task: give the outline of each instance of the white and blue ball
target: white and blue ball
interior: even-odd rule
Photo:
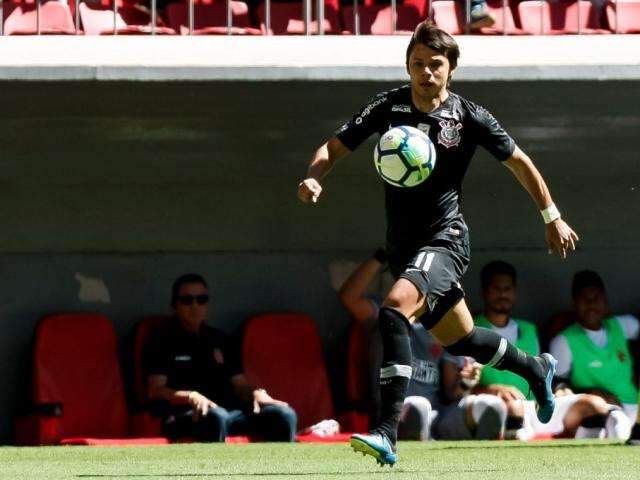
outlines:
[[[435,147],[427,134],[416,128],[408,126],[399,126],[391,129],[382,135],[374,150],[374,162],[376,170],[381,178],[386,182],[394,186],[404,188],[411,188],[421,184],[428,179],[436,165],[436,152]]]

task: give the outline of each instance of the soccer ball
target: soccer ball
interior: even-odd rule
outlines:
[[[436,153],[434,146],[428,135],[414,127],[406,126],[399,126],[391,129],[382,135],[374,150],[374,162],[376,170],[381,178],[388,183],[397,187],[408,188],[414,187],[424,182],[430,175],[435,167]]]

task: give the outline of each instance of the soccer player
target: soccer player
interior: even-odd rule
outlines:
[[[578,237],[561,218],[542,177],[531,161],[488,111],[450,91],[448,87],[457,65],[460,50],[452,37],[426,20],[417,26],[407,48],[406,65],[411,84],[377,95],[314,153],[306,177],[298,186],[298,197],[304,202],[316,203],[322,192],[321,182],[336,161],[344,157],[374,133],[382,134],[394,126],[407,125],[419,128],[430,136],[437,150],[437,164],[429,179],[414,188],[404,189],[385,184],[387,222],[387,246],[391,271],[397,280],[385,299],[379,314],[379,327],[383,340],[383,362],[380,374],[382,407],[379,425],[367,435],[354,435],[350,442],[354,449],[374,457],[380,465],[394,464],[397,458],[395,447],[398,422],[412,370],[408,319],[416,317],[451,355],[474,357],[479,363],[513,371],[527,380],[539,405],[538,416],[545,423],[551,416],[555,407],[551,384],[555,369],[555,359],[547,354],[535,357],[520,351],[495,332],[474,325],[459,282],[469,263],[468,230],[460,211],[460,195],[462,180],[477,146],[483,146],[507,167],[533,198],[543,216],[549,250],[556,250],[563,259],[569,250],[573,250]]]

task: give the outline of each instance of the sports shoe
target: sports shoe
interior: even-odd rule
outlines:
[[[631,446],[640,446],[640,423],[635,423],[633,427],[629,438],[626,443]]]
[[[470,30],[476,30],[481,28],[490,27],[495,24],[495,19],[490,13],[485,3],[478,3],[471,6],[470,11],[470,21],[468,25]]]
[[[555,408],[555,401],[552,388],[552,383],[555,373],[557,365],[557,361],[551,354],[544,353],[537,357],[544,369],[544,376],[538,385],[532,386],[532,391],[536,399],[538,407],[537,412],[537,416],[540,422],[544,424],[549,422]]]
[[[397,460],[397,456],[395,452],[395,447],[384,433],[374,431],[367,434],[352,434],[350,444],[355,452],[360,452],[364,455],[369,455],[375,458],[377,463],[381,466],[388,465],[393,466]]]

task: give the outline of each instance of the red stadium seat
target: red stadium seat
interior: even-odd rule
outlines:
[[[274,397],[287,401],[296,411],[298,416],[298,428],[302,430],[322,420],[333,418],[335,414],[318,331],[313,321],[307,315],[295,313],[272,313],[255,316],[249,320],[245,329],[242,348],[242,355],[245,374],[251,384],[265,386]],[[363,432],[366,428],[366,416],[353,412],[345,412],[338,419],[343,429],[353,429]],[[313,434],[297,436],[297,441],[326,442],[348,440],[348,434],[342,433],[327,437],[319,437]]]
[[[399,34],[410,34],[414,32],[415,27],[423,18],[418,7],[412,4],[398,4],[397,8],[396,31],[393,30],[392,17],[392,10],[390,6],[386,5],[359,6],[358,11],[360,19],[360,34],[384,35]],[[352,32],[356,31],[354,10],[352,6],[347,6],[342,9],[343,22],[347,31]]]
[[[508,2],[503,2],[503,0],[487,0],[486,4],[488,10],[495,20],[495,24],[491,27],[480,28],[480,33],[485,34],[499,34],[518,35],[526,33],[521,29],[516,27],[513,12]]]
[[[610,33],[600,27],[597,10],[593,6],[591,2],[587,0],[568,2],[561,1],[552,3],[538,0],[528,0],[520,3],[518,9],[523,30],[530,34],[574,34],[579,32],[586,33]]]
[[[625,34],[640,33],[640,1],[627,0],[623,1],[621,0],[616,4],[610,2],[606,7],[606,15],[609,26],[610,29],[615,32]]]
[[[432,4],[433,19],[437,26],[448,33],[454,35],[464,33],[465,17],[462,7],[458,1],[452,0],[436,0]]]
[[[200,3],[194,5],[194,29],[192,34],[199,35],[225,35],[229,33],[227,26],[227,7],[226,2],[217,1],[212,3]],[[252,27],[249,15],[249,9],[246,2],[231,0],[232,23],[231,34],[239,34],[258,35],[262,34],[261,30]],[[166,9],[166,15],[170,26],[182,35],[187,35],[189,31],[189,4],[184,2],[170,3]]]
[[[82,2],[79,6],[79,11],[84,31],[88,35],[110,35],[114,34],[114,18],[113,7],[108,5]],[[118,6],[115,18],[115,34],[122,35],[144,35],[152,33],[151,20],[149,13],[133,5]],[[156,24],[155,33],[159,35],[171,35],[176,33],[173,29]]]
[[[45,317],[39,324],[36,330],[33,358],[32,387],[32,401],[35,408],[41,412],[46,406],[60,405],[61,415],[53,417],[45,415],[34,415],[18,418],[16,422],[16,440],[23,444],[65,443],[70,444],[96,444],[112,442],[131,443],[125,441],[129,434],[129,419],[125,402],[125,393],[119,365],[115,333],[110,320],[102,315],[91,313],[67,313]],[[132,443],[166,443],[165,439],[146,438],[148,439],[132,439]]]
[[[37,6],[32,3],[21,3],[3,2],[3,31],[5,35],[32,35],[37,34]],[[40,18],[40,34],[53,34],[76,35],[76,30],[72,15],[68,5],[64,3],[54,0],[49,0],[41,4],[39,16]]]
[[[245,374],[251,384],[264,386],[274,397],[288,402],[298,413],[298,428],[303,429],[325,419],[333,418],[334,411],[319,333],[313,320],[304,314],[290,313],[261,314],[250,319],[245,327],[242,349],[242,357]]]
[[[266,33],[278,35],[289,34],[305,34],[305,26],[302,2],[288,3],[290,2],[271,2],[271,27],[269,32],[267,32],[266,12],[266,3],[261,3],[256,10],[256,15],[260,24],[262,31]],[[323,28],[325,34],[340,34],[341,30],[338,12],[332,3],[325,3]],[[312,34],[318,34],[318,23],[316,14],[317,10],[314,2],[312,2],[313,7],[312,20],[310,26],[310,30]]]

